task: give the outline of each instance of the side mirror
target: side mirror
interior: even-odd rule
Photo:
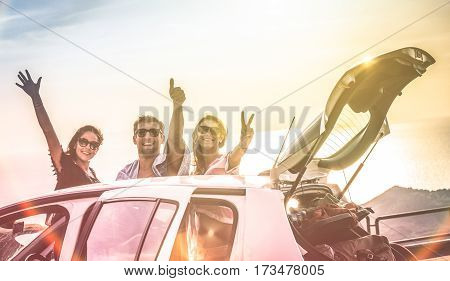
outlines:
[[[22,221],[18,222],[14,222],[12,229],[13,229],[13,233],[12,231],[13,236],[15,236],[19,234],[23,233],[24,229],[24,222]]]

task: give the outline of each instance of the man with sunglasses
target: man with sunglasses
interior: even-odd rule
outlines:
[[[170,79],[170,95],[173,102],[174,111],[173,111],[170,123],[168,137],[165,147],[164,152],[160,154],[160,145],[165,141],[164,128],[164,124],[156,118],[152,116],[140,116],[135,122],[133,128],[133,143],[137,146],[138,154],[138,159],[127,165],[121,170],[117,176],[116,180],[121,180],[152,177],[188,175],[189,171],[190,157],[189,151],[182,137],[184,125],[184,119],[182,111],[182,105],[185,100],[185,95],[183,90],[179,87],[174,87],[174,80]]]

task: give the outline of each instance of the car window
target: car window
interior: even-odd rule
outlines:
[[[105,203],[98,214],[87,240],[84,249],[84,260],[99,260],[104,261],[115,260],[119,261],[134,260],[142,237],[156,203],[151,201],[123,201],[117,202]]]
[[[237,221],[237,213],[230,203],[219,200],[193,200],[189,205],[186,211],[179,229],[172,251],[170,260],[179,261],[218,261],[229,260],[234,240],[235,232]]]
[[[152,221],[145,239],[139,259],[140,260],[149,261],[155,261],[158,254],[162,243],[164,239],[172,220],[177,208],[176,204],[162,202],[159,206]]]
[[[47,209],[41,209],[29,210],[16,214],[6,216],[0,219],[0,261],[10,260],[17,256],[25,248],[30,245],[33,241],[37,241],[43,233],[58,221],[63,221],[64,227],[58,227],[58,233],[46,234],[47,239],[41,239],[40,242],[33,246],[23,258],[24,259],[29,255],[39,256],[40,260],[58,260],[60,249],[67,224],[68,218],[67,212],[51,210]]]

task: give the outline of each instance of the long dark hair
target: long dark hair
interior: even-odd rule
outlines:
[[[193,159],[195,167],[194,175],[201,175],[205,173],[207,168],[203,166],[203,157],[202,153],[198,144],[198,130],[201,123],[205,120],[209,120],[213,121],[217,123],[221,134],[222,134],[224,138],[223,139],[219,144],[219,148],[222,148],[224,146],[227,134],[227,131],[223,123],[220,119],[215,116],[211,115],[207,115],[200,119],[195,128],[192,134],[193,144]]]
[[[97,128],[91,125],[87,125],[78,129],[71,139],[68,145],[67,149],[66,154],[71,156],[74,160],[76,157],[75,146],[80,137],[86,132],[88,132],[88,131],[93,133],[97,136],[99,144],[102,144],[104,138],[100,130]]]

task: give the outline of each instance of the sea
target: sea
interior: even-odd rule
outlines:
[[[369,156],[362,169],[350,188],[348,194],[352,201],[361,204],[366,202],[379,195],[393,186],[410,187],[415,189],[434,190],[450,188],[450,118],[440,118],[427,120],[418,122],[390,124],[390,134],[382,138]],[[253,173],[255,169],[260,170],[270,168],[277,154],[263,153],[256,153],[243,160],[241,167],[242,172]],[[363,159],[361,159],[343,171],[332,172],[327,181],[339,184],[343,188]]]

